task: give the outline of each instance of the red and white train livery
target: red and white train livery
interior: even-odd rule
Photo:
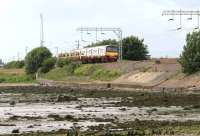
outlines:
[[[63,53],[58,56],[61,58],[66,58],[76,61],[74,60],[81,61],[83,63],[87,63],[104,62],[112,62],[117,61],[117,60],[119,56],[118,50],[118,46],[110,45],[102,45],[100,46],[90,47],[86,47],[79,49],[74,50],[68,53]]]

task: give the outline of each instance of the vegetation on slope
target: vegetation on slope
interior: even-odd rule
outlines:
[[[5,68],[10,69],[23,68],[24,66],[24,61],[23,60],[21,61],[12,61],[7,63],[4,67]]]
[[[54,69],[49,72],[45,74],[42,74],[42,77],[45,78],[53,80],[73,80],[71,79],[78,80],[84,80],[82,81],[91,80],[109,81],[114,79],[120,76],[120,71],[116,70],[111,70],[113,71],[107,70],[101,66],[97,64],[78,64],[70,63],[70,64],[63,66],[65,67],[59,68],[59,67]]]
[[[28,83],[35,82],[34,76],[32,75],[26,75],[24,71],[24,69],[10,69],[8,70],[4,69],[0,69],[0,83]]]

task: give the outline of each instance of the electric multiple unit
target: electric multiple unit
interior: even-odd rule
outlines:
[[[112,62],[117,61],[119,55],[118,50],[118,46],[110,45],[101,45],[103,46],[90,47],[86,47],[81,49],[77,49],[72,51],[68,53],[62,54],[59,55],[60,58],[68,58],[72,60],[78,60],[82,62],[82,63],[86,63],[101,62]]]

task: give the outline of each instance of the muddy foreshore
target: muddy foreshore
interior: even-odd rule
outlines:
[[[112,88],[109,84],[103,87],[89,86],[76,86],[72,85],[50,86],[31,85],[27,86],[0,86],[0,131],[2,136],[8,135],[10,136],[16,134],[24,136],[63,136],[67,134],[74,134],[79,133],[82,135],[106,135],[110,134],[115,135],[172,135],[200,135],[200,91],[182,90],[171,90],[169,91],[161,89],[141,89],[137,88],[133,89],[129,88]]]

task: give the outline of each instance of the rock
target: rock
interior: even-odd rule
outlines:
[[[72,101],[76,101],[77,99],[77,97],[69,96],[62,95],[58,95],[56,101],[57,102],[61,102]]]
[[[124,111],[128,110],[125,108],[120,108],[119,110]]]
[[[33,127],[35,126],[31,125],[26,128],[35,128]]]
[[[11,133],[15,133],[16,134],[20,132],[19,129],[15,129],[11,131],[13,132]]]
[[[16,104],[16,102],[15,101],[11,101],[9,102],[10,106],[15,106]]]

